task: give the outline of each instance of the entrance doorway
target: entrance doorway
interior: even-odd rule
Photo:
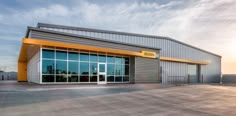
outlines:
[[[98,84],[106,84],[106,63],[98,63]]]

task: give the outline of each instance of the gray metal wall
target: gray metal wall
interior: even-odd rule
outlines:
[[[159,67],[159,60],[157,59],[150,59],[139,57],[135,57],[135,83],[139,83],[139,82],[143,83],[147,82],[151,83],[155,83],[160,82],[159,69],[160,65]]]
[[[139,45],[152,47],[157,48],[161,48],[160,56],[161,55],[162,56],[178,58],[209,62],[210,64],[201,66],[201,74],[204,78],[204,82],[210,83],[214,82],[218,82],[220,81],[221,69],[221,57],[205,51],[177,41],[170,39],[162,37],[146,36],[127,34],[112,33],[100,32],[91,30],[83,29],[72,30],[68,29],[47,27],[41,27],[39,28],[44,29],[51,30],[61,32],[82,35],[90,37],[94,37],[106,40],[110,40],[135,44]],[[188,65],[181,63],[165,62],[161,61],[162,70],[170,75],[187,75],[186,70]],[[166,77],[166,74],[163,74],[162,77]],[[179,68],[181,69],[176,69]]]

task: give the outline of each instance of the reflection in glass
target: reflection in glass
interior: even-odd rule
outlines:
[[[42,52],[42,58],[45,58],[54,59],[55,56],[54,51],[55,50],[51,50],[43,49]]]
[[[99,55],[99,62],[106,62],[106,56],[104,55]]]
[[[67,60],[67,52],[65,51],[56,51],[56,59]]]
[[[54,75],[42,75],[42,82],[54,82]]]
[[[54,60],[43,60],[42,63],[42,73],[45,74],[54,74]]]
[[[123,82],[129,82],[129,76],[124,76],[123,78]]]
[[[80,61],[89,61],[89,54],[85,53],[80,53]]]
[[[61,75],[56,75],[56,82],[67,82],[67,75],[65,74]]]
[[[95,54],[90,54],[90,61],[93,62],[97,62],[97,55]]]
[[[74,75],[68,74],[68,82],[78,82],[78,75]]]
[[[69,52],[68,55],[68,59],[70,60],[74,60],[78,61],[78,58],[79,54],[75,52]]]
[[[97,75],[97,63],[90,63],[90,74],[93,75]]]
[[[115,63],[118,64],[122,64],[122,58],[120,57],[116,57],[115,59]]]
[[[115,78],[115,82],[122,82],[122,76],[116,76]]]
[[[78,62],[68,62],[68,74],[78,74]]]
[[[56,61],[56,74],[67,74],[67,62],[65,61]]]
[[[125,57],[125,64],[129,64],[129,57]]]
[[[125,65],[125,75],[129,75],[129,65]]]
[[[121,65],[117,64],[115,66],[115,75],[121,75],[122,69]]]
[[[115,58],[112,56],[108,56],[107,58],[107,62],[110,63],[114,63],[115,62]]]
[[[107,75],[114,75],[114,64],[107,64]]]
[[[89,73],[89,63],[87,62],[80,62],[80,74],[83,75],[88,75]]]
[[[99,64],[99,72],[105,72],[105,64]]]
[[[90,82],[97,82],[97,76],[90,76]]]
[[[107,81],[110,82],[114,82],[114,76],[107,76]]]
[[[99,75],[99,81],[105,81],[105,75]]]
[[[80,82],[89,82],[89,76],[80,76]]]

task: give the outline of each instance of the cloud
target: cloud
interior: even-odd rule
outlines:
[[[26,26],[35,26],[37,22],[53,23],[56,24],[78,26],[111,30],[132,32],[139,33],[163,36],[167,36],[190,44],[218,54],[223,55],[223,63],[231,61],[232,63],[236,55],[235,47],[236,41],[234,38],[236,35],[236,13],[235,15],[236,3],[234,0],[184,0],[163,2],[157,1],[146,1],[138,0],[129,2],[119,1],[108,2],[102,1],[71,1],[67,4],[59,2],[55,4],[52,2],[48,2],[48,4],[38,4],[30,10],[23,10],[11,9],[10,14],[0,13],[0,25],[5,27],[0,29],[0,34],[6,37],[0,37],[0,39],[5,38],[9,35],[16,40],[24,36],[25,32]],[[7,30],[3,29],[7,28]]]

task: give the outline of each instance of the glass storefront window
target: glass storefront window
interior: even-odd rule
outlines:
[[[68,58],[69,60],[73,60],[78,61],[79,59],[78,60],[79,54],[75,52],[69,52],[68,54]]]
[[[65,51],[56,51],[56,59],[65,60],[67,60],[67,52]]]
[[[68,82],[78,82],[78,75],[74,75],[68,74]]]
[[[120,83],[121,82],[129,82],[129,64],[130,62],[129,57],[117,56],[115,54],[111,54],[107,56],[103,53],[99,53],[86,51],[81,51],[80,53],[75,51],[69,51],[69,52],[61,50],[61,51],[54,50],[42,49],[42,82],[79,82],[87,82],[85,83],[92,82],[97,82],[98,77],[98,65],[99,61],[105,63],[100,65],[99,66],[101,72],[106,72],[107,83],[108,82],[112,82],[110,83],[116,82]]]
[[[68,74],[78,74],[78,69],[79,71],[78,66],[78,62],[68,62]]]
[[[106,62],[106,56],[104,55],[99,55],[99,62]]]
[[[90,63],[90,75],[97,75],[97,63]]]
[[[112,56],[108,56],[107,59],[107,63],[114,63],[115,62],[115,58]]]
[[[67,62],[65,61],[56,61],[56,74],[67,74]]]
[[[125,65],[125,71],[124,69],[125,73],[124,75],[129,75],[129,65]]]
[[[129,64],[129,58],[127,57],[125,57],[125,64]]]
[[[115,66],[115,75],[121,75],[122,71],[122,69],[121,65],[117,64]]]
[[[97,55],[95,54],[90,54],[90,62],[97,62]]]
[[[107,75],[114,75],[114,64],[107,64]]]
[[[112,76],[108,75],[107,78],[107,82],[114,82],[114,76]]]
[[[42,58],[54,59],[55,57],[55,55],[54,52],[55,54],[54,50],[50,50],[44,49],[42,51]]]
[[[89,76],[80,76],[80,82],[89,82]]]
[[[122,64],[122,58],[120,57],[116,57],[115,59],[115,63],[118,64]]]
[[[80,74],[83,75],[89,75],[89,63],[87,62],[80,62]]]
[[[116,76],[115,78],[115,82],[122,82],[122,76]]]
[[[89,61],[89,54],[85,53],[80,53],[80,61]]]
[[[90,76],[90,82],[97,82],[97,76]]]
[[[45,74],[54,74],[54,68],[55,64],[54,66],[54,60],[42,60],[42,73]]]
[[[55,81],[54,76],[55,75],[42,75],[42,82],[54,82]]]
[[[61,75],[56,75],[56,82],[67,82],[67,75],[65,74]]]

